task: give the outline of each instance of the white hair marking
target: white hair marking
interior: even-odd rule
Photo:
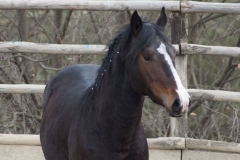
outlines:
[[[164,57],[171,70],[175,80],[177,87],[177,88],[176,92],[178,93],[180,100],[180,102],[183,108],[182,107],[182,112],[183,112],[188,109],[189,101],[190,97],[186,90],[182,84],[182,83],[178,74],[173,64],[172,60],[167,52],[165,44],[161,42],[161,43],[158,49],[157,49],[160,54],[164,55]]]

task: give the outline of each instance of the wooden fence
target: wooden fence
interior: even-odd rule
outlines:
[[[7,0],[0,0],[0,5],[1,3],[0,9],[26,9],[31,10],[36,9],[55,10],[53,9],[72,10],[88,10],[111,11],[135,10],[154,10],[159,11],[162,6],[166,6],[166,10],[173,11],[180,11],[183,13],[191,13],[195,12],[208,13],[215,13],[236,14],[240,14],[240,3],[222,3],[187,1],[129,1],[89,1],[85,0],[81,1],[77,0],[72,0],[68,1],[62,0]]]
[[[92,10],[111,11],[134,10],[160,10],[162,6],[165,6],[166,10],[185,14],[198,12],[207,13],[236,14],[240,14],[240,3],[223,3],[203,2],[189,1],[185,0],[181,1],[88,1],[70,0],[71,1],[62,0],[0,0],[0,9],[26,9],[30,10],[37,9],[51,10],[49,9],[80,10]],[[33,53],[56,54],[106,54],[105,46],[101,45],[71,45],[67,44],[63,45],[53,44],[39,44],[27,42],[0,42],[0,53]],[[178,60],[176,65],[183,64],[178,71],[180,72],[180,76],[186,86],[186,70],[187,54],[202,54],[226,56],[240,57],[240,48],[236,47],[209,46],[193,44],[188,44],[186,40],[181,40],[185,38],[181,36],[174,46],[181,58]],[[214,90],[209,90],[187,89],[193,99],[223,101],[240,102],[240,92],[234,92]],[[0,84],[0,93],[42,93],[43,91],[44,85],[14,85]],[[203,141],[195,141],[190,139],[184,138],[184,148],[170,148],[173,149],[179,149],[179,155],[174,157],[182,157],[182,159],[190,159],[192,157],[187,157],[185,153],[195,154],[195,158],[192,159],[214,159],[201,157],[201,154],[193,153],[194,151],[180,150],[182,149],[189,148],[190,140],[195,147],[190,149],[209,149],[199,147],[211,143],[207,140]],[[170,129],[173,130],[177,127],[178,123],[186,122],[187,118],[186,117],[181,120],[172,119],[171,126],[176,127]],[[150,154],[153,153],[155,148],[151,146],[156,146],[164,143],[160,140],[152,145],[151,140],[148,140],[150,149]],[[184,134],[176,133],[172,133],[172,136],[184,136]],[[240,159],[238,154],[236,154],[237,158],[231,155],[231,159]],[[214,142],[214,144],[221,144],[225,142]],[[223,158],[228,159],[229,156],[219,156]],[[214,146],[214,150],[218,150],[216,146]],[[203,156],[208,153],[202,152]],[[240,153],[238,150],[233,152]],[[228,148],[223,152],[227,152]],[[188,19],[184,18],[185,22]],[[239,144],[237,144],[238,148],[239,150]],[[164,144],[169,142],[165,141]],[[0,137],[0,143],[1,141],[1,135]],[[185,30],[187,30],[186,25]]]
[[[82,45],[60,44],[34,43],[28,42],[0,42],[0,53],[27,53],[34,54],[38,53],[43,54],[55,54],[76,55],[81,54],[92,55],[105,54],[107,50],[105,45]],[[238,47],[232,47],[214,46],[210,46],[194,44],[180,43],[182,44],[176,45],[172,45],[176,48],[177,54],[179,54],[179,48],[181,48],[181,54],[188,55],[192,54],[195,55],[200,54],[220,56],[225,56],[240,57],[240,48]]]
[[[157,160],[161,159],[170,160],[191,160],[189,159],[196,160],[210,160],[214,159],[223,160],[240,160],[240,144],[234,143],[221,142],[217,141],[196,139],[175,137],[165,137],[163,138],[155,138],[147,139],[148,143],[149,151],[150,157],[149,155],[150,160]],[[0,150],[1,160],[45,160],[40,146],[40,142],[39,135],[24,135],[0,134]]]
[[[233,102],[240,102],[240,92],[235,92],[216,90],[211,90],[193,89],[187,89],[188,92],[193,100],[197,100],[201,99],[202,100],[219,101],[224,102],[228,101]],[[45,85],[24,84],[23,84],[0,84],[0,93],[9,93],[32,94],[43,94],[43,93],[45,86]]]

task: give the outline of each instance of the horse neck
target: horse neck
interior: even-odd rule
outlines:
[[[115,65],[114,70],[112,73],[108,70],[102,79],[101,86],[100,84],[98,89],[97,87],[94,98],[97,106],[97,110],[100,114],[102,124],[106,126],[106,130],[109,130],[110,127],[115,136],[121,139],[121,136],[129,137],[133,136],[135,129],[139,126],[141,119],[142,110],[143,102],[144,97],[136,92],[132,88],[125,69],[124,64],[125,63],[119,62]]]

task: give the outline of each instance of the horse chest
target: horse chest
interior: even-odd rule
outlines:
[[[99,136],[92,134],[94,135],[88,134],[89,135],[84,134],[85,136],[86,137],[78,136],[73,136],[75,137],[79,137],[79,139],[75,139],[69,146],[69,154],[73,157],[68,159],[77,160],[75,159],[82,160],[114,160],[148,160],[148,149],[146,139],[144,135],[143,131],[140,132],[136,132],[132,138],[131,142],[127,145],[122,143],[111,137],[103,137],[99,138]],[[139,129],[141,130],[141,126]]]
[[[136,146],[127,150],[117,150],[106,148],[97,148],[94,144],[90,147],[79,147],[69,148],[70,153],[71,157],[69,157],[69,160],[112,160],[148,160],[148,151],[147,146],[142,145]]]

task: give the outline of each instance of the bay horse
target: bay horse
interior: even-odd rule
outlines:
[[[169,115],[173,117],[178,117],[184,114],[188,108],[190,101],[190,97],[180,80],[175,68],[174,59],[176,52],[163,33],[167,20],[164,7],[163,7],[156,24],[143,22],[136,10],[131,17],[130,24],[125,25],[118,33],[116,37],[108,45],[108,51],[106,57],[104,58],[101,66],[90,64],[73,65],[61,70],[48,82],[44,91],[43,109],[43,113],[40,131],[40,138],[42,147],[46,160],[148,160],[149,156],[147,143],[141,121],[142,108],[145,96],[148,96],[152,101],[165,107]]]

